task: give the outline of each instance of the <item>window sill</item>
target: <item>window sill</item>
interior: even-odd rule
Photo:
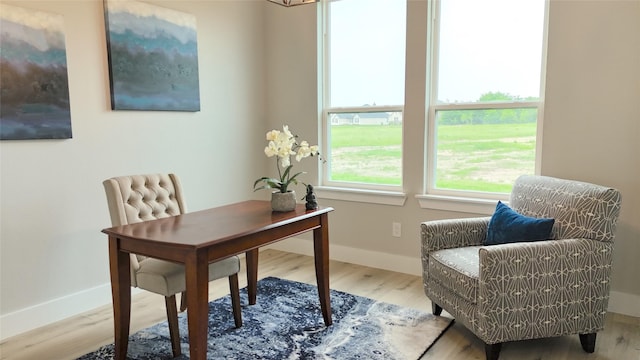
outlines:
[[[320,186],[318,186],[313,188],[318,198],[327,199],[348,201],[398,206],[403,206],[407,197],[405,193],[389,191],[357,189],[351,188],[343,188]]]
[[[368,203],[397,206],[403,206],[407,198],[407,194],[399,192],[364,189],[317,186],[313,188],[318,198],[336,200]],[[421,208],[469,213],[483,215],[493,215],[498,199],[489,199],[436,195],[415,195]],[[508,204],[508,199],[499,199]]]
[[[495,209],[498,199],[489,199],[473,198],[449,196],[435,195],[417,195],[415,196],[419,203],[421,208],[451,211],[477,214],[484,215],[492,215],[495,211]],[[507,199],[499,199],[506,203]]]

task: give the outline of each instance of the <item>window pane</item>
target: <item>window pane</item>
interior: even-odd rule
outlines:
[[[343,0],[328,1],[326,51],[324,58],[326,73],[325,122],[327,131],[326,156],[327,161],[323,178],[331,185],[353,187],[383,189],[395,189],[402,185],[402,110],[404,99],[406,24],[406,0]]]
[[[359,112],[357,113],[329,113],[330,164],[329,181],[364,183],[382,185],[402,185],[401,175],[402,171],[402,112]]]
[[[440,5],[437,101],[441,103],[496,101],[490,96],[482,96],[493,92],[515,100],[538,99],[540,95],[541,52],[543,44],[544,11],[545,5],[544,0],[490,0],[486,1],[470,0],[441,0]]]
[[[437,111],[436,116],[437,133],[436,138],[436,175],[435,188],[442,189],[476,191],[502,193],[510,192],[514,180],[521,174],[533,174],[535,169],[535,152],[537,108],[516,108],[514,109],[482,110],[457,110]]]
[[[328,107],[348,107],[372,105],[400,105],[404,103],[405,42],[406,24],[406,1],[394,0],[344,0],[329,3],[330,11],[328,26],[329,40],[329,65],[330,97]]]

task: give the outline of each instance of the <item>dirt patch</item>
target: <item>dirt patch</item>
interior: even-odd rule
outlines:
[[[476,151],[472,154],[463,154],[450,151],[438,151],[437,170],[439,179],[446,180],[457,180],[462,179],[501,184],[511,184],[519,175],[531,173],[533,164],[531,160],[523,159],[523,153],[519,151],[507,152],[503,151],[489,150],[485,151]],[[374,147],[356,147],[340,148],[332,152],[332,172],[336,174],[356,174],[363,177],[369,177],[400,178],[402,170],[402,160],[399,156],[369,155],[374,152],[393,153],[397,154],[401,151],[400,146]],[[532,139],[518,138],[502,140],[506,142],[526,142]]]
[[[332,155],[331,168],[333,173],[348,174],[358,174],[358,176],[367,177],[401,178],[402,160],[400,157],[392,156],[373,156],[368,153],[383,151],[384,153],[389,152],[393,152],[397,153],[401,151],[401,146],[373,147],[361,146],[363,147],[354,147],[342,148],[332,151]]]

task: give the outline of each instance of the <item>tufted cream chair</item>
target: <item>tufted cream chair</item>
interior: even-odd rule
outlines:
[[[106,193],[112,225],[117,226],[179,215],[187,212],[184,198],[178,177],[173,174],[150,174],[116,177],[108,179],[103,182]],[[165,296],[166,309],[174,358],[181,354],[175,294],[182,292],[182,300],[181,311],[186,308],[184,292],[186,288],[184,265],[157,259],[130,254],[131,266],[131,282],[132,286]],[[236,327],[242,326],[239,294],[238,275],[240,264],[237,256],[209,264],[209,281],[228,276],[231,294],[234,319]]]

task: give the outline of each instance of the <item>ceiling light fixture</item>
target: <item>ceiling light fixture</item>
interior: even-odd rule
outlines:
[[[314,3],[318,2],[318,0],[267,0],[270,2],[278,4],[283,6],[288,7],[299,5]]]

